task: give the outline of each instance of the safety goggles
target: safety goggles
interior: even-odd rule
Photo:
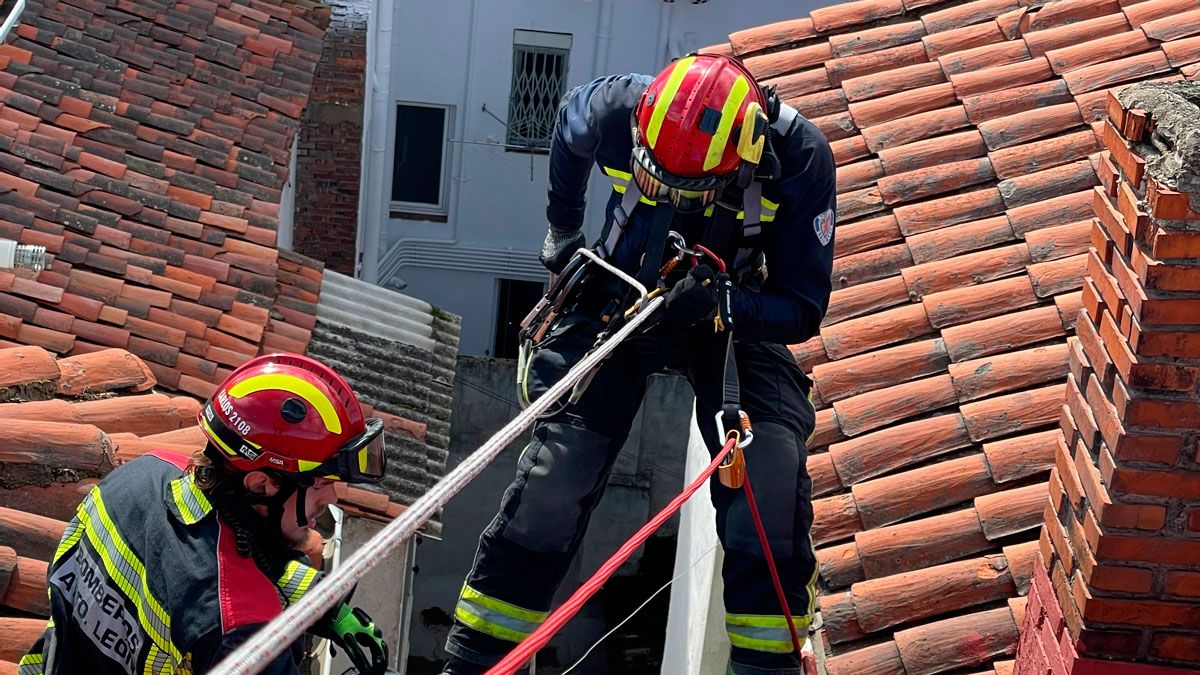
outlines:
[[[731,182],[733,175],[718,175],[695,177],[682,177],[673,175],[663,169],[655,162],[648,149],[636,144],[632,154],[632,171],[635,182],[644,196],[653,199],[666,199],[679,211],[684,213],[701,211],[716,202],[725,186]]]
[[[382,420],[378,418],[368,418],[363,432],[353,438],[331,457],[314,468],[308,469],[301,468],[301,474],[353,483],[377,483],[384,477],[386,470],[386,454]]]

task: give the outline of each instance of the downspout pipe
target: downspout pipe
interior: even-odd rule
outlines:
[[[359,215],[355,275],[369,283],[378,283],[382,229],[384,221],[383,207],[389,200],[384,179],[387,152],[392,41],[394,22],[394,3],[389,0],[373,0],[368,20],[367,50],[369,67],[366,73],[362,150],[360,169]]]
[[[600,77],[608,74],[608,62],[612,31],[614,8],[615,0],[601,0],[596,37],[593,64],[593,77]]]

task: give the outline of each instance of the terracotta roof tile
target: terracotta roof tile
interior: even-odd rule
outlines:
[[[767,78],[782,75],[823,64],[822,63],[833,56],[828,42],[819,42],[815,44],[759,56],[751,56],[744,60],[746,67],[758,78]]]
[[[1002,42],[1005,38],[998,25],[993,22],[986,22],[938,32],[930,33],[922,39],[929,58],[934,59],[940,58],[949,54]]]
[[[910,298],[908,289],[903,279],[896,277],[890,277],[833,291],[823,324],[832,324],[840,321],[908,302]]]
[[[835,243],[835,257],[840,257],[887,245],[900,240],[903,236],[893,215],[889,214],[881,217],[864,220],[843,225],[839,225]]]
[[[1011,655],[1015,650],[1015,645],[1018,634],[1018,625],[1009,607],[1001,608],[948,619],[898,632],[895,638],[906,671],[911,673],[930,672],[930,668],[956,668],[978,665],[1000,656]],[[978,636],[978,640],[969,651],[961,648],[961,641],[965,635]]]
[[[884,203],[890,205],[916,201],[937,195],[956,191],[992,181],[995,177],[990,160],[984,156],[980,158],[944,163],[903,173],[892,173],[878,180],[879,191]]]
[[[849,110],[859,128],[866,128],[901,118],[954,105],[957,101],[955,94],[956,88],[949,83],[943,82],[897,93],[871,100],[849,103]]]
[[[848,103],[844,93],[839,89],[834,89],[797,97],[787,100],[788,104],[793,106],[803,115],[809,118],[820,117],[848,110]]]
[[[1149,78],[1150,76],[1162,73],[1173,67],[1164,51],[1154,50],[1147,53],[1085,67],[1065,73],[1063,77],[1072,94],[1079,94],[1122,83]],[[1167,50],[1173,43],[1165,43],[1162,50]]]
[[[1041,140],[999,149],[989,154],[998,179],[1006,179],[1035,172],[1041,169],[1086,158],[1099,148],[1094,131],[1088,129]],[[1007,141],[999,136],[993,141],[999,144]]]
[[[1026,243],[1019,243],[999,249],[993,249],[912,266],[902,270],[902,276],[910,294],[918,298],[929,294],[969,285],[982,283],[1022,272],[1031,261]]]
[[[877,315],[846,321],[823,330],[821,335],[825,351],[832,359],[840,359],[867,351],[928,335],[934,332],[926,313],[924,305],[916,304],[887,310]]]
[[[902,243],[893,246],[871,250],[834,259],[833,276],[835,288],[851,286],[893,275],[898,270],[913,263],[906,244]]]
[[[920,168],[932,167],[948,162],[953,162],[970,159],[988,154],[988,150],[979,131],[972,129],[909,144],[877,151],[883,166],[883,171],[890,175],[913,171]]]
[[[943,83],[947,81],[940,65],[936,62],[921,63],[854,78],[849,78],[842,81],[842,89],[848,101],[855,102],[885,96],[912,89]]]
[[[860,532],[855,537],[858,559],[867,578],[878,578],[901,572],[918,569],[954,560],[990,549],[991,544],[984,534],[974,507],[919,520]]]
[[[913,466],[945,454],[968,447],[972,443],[961,416],[957,414],[945,414],[892,426],[830,445],[830,454],[843,484],[852,485],[897,469]],[[894,449],[902,442],[906,451],[898,454]]]
[[[944,73],[951,75],[992,67],[1012,64],[1031,59],[1031,55],[1026,45],[1021,41],[1005,41],[981,46],[952,53],[939,57],[938,61]]]
[[[984,189],[897,207],[894,212],[902,232],[906,235],[910,235],[996,215],[1004,211],[1004,203],[999,190],[995,188]]]
[[[1043,170],[1035,173],[1003,180],[999,185],[999,190],[1007,207],[1013,209],[1032,204],[1043,204],[1057,195],[1068,194],[1075,194],[1086,190],[1097,183],[1098,179],[1090,161],[1085,160]]]
[[[1141,24],[1140,29],[1150,38],[1157,41],[1170,41],[1200,33],[1200,9],[1195,9],[1178,15],[1173,15]]]
[[[1084,120],[1077,105],[1072,100],[1064,103],[1035,109],[999,118],[979,122],[978,127],[989,149],[993,151],[1051,136],[1084,124]]]
[[[952,379],[945,374],[879,389],[838,401],[833,404],[843,433],[851,437],[921,414],[956,404],[956,399]]]
[[[783,100],[789,100],[795,97],[811,94],[828,89],[832,86],[828,72],[825,67],[820,67],[798,73],[791,74],[776,78],[764,80],[763,84],[776,86],[778,94]]]
[[[941,134],[960,130],[971,125],[963,105],[953,105],[948,107],[918,114],[862,129],[863,138],[871,151],[879,152],[932,138]]]
[[[1194,4],[1188,0],[1150,0],[1145,2],[1124,5],[1121,10],[1127,18],[1131,27],[1136,28],[1147,22],[1183,14],[1195,8]]]
[[[924,25],[919,21],[910,21],[905,23],[889,24],[848,34],[830,35],[828,40],[833,56],[838,58],[859,55],[912,43],[918,41],[926,35]]]
[[[1048,61],[1043,57],[1035,57],[1029,60],[950,75],[950,80],[957,96],[964,99],[968,97],[1018,86],[1035,84],[1051,78],[1052,74]]]
[[[843,4],[817,9],[811,13],[814,28],[819,34],[892,17],[902,14],[905,8],[900,0],[857,0]]]
[[[912,235],[907,240],[914,263],[919,265],[933,261],[949,258],[1014,240],[1016,236],[1006,216],[997,216]]]
[[[825,64],[831,84],[839,84],[849,79],[886,71],[892,68],[909,66],[928,62],[927,56],[922,46],[914,42],[898,46],[851,56],[832,59]]]

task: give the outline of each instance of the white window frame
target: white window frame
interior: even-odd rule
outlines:
[[[385,188],[388,190],[390,211],[402,216],[407,214],[441,216],[448,216],[449,195],[452,155],[450,151],[450,141],[454,130],[456,108],[452,105],[402,100],[395,100],[391,109],[392,121],[391,151],[393,155],[393,161],[388,164],[389,178]],[[431,108],[444,110],[444,121],[441,166],[442,173],[439,192],[439,199],[436,205],[420,202],[411,202],[391,200],[394,177],[394,155],[399,132],[397,125],[399,106]]]
[[[560,52],[563,60],[562,89],[560,96],[569,90],[568,83],[571,53],[573,44],[573,34],[568,33],[521,29],[514,29],[513,36],[512,62],[508,111],[508,121],[509,129],[505,137],[506,149],[510,151],[531,153],[544,153],[549,151],[550,138],[546,140],[544,145],[524,145],[512,142],[516,122],[513,118],[513,97],[515,93],[516,76],[518,54],[520,49]]]

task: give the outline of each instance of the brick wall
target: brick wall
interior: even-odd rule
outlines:
[[[326,0],[332,11],[321,58],[316,70],[310,103],[306,110],[298,143],[297,170],[293,250],[325,262],[328,268],[353,275],[357,219],[366,56],[367,20],[370,0]]]
[[[1163,675],[1200,672],[1200,468],[1196,438],[1200,425],[1200,162],[1200,83],[1177,83],[1133,86],[1109,98],[1100,173],[1103,185],[1095,188],[1093,236],[1077,336],[1070,341],[1070,373],[1062,421],[1065,440],[1059,444],[1037,566],[1022,630],[1015,675]]]

